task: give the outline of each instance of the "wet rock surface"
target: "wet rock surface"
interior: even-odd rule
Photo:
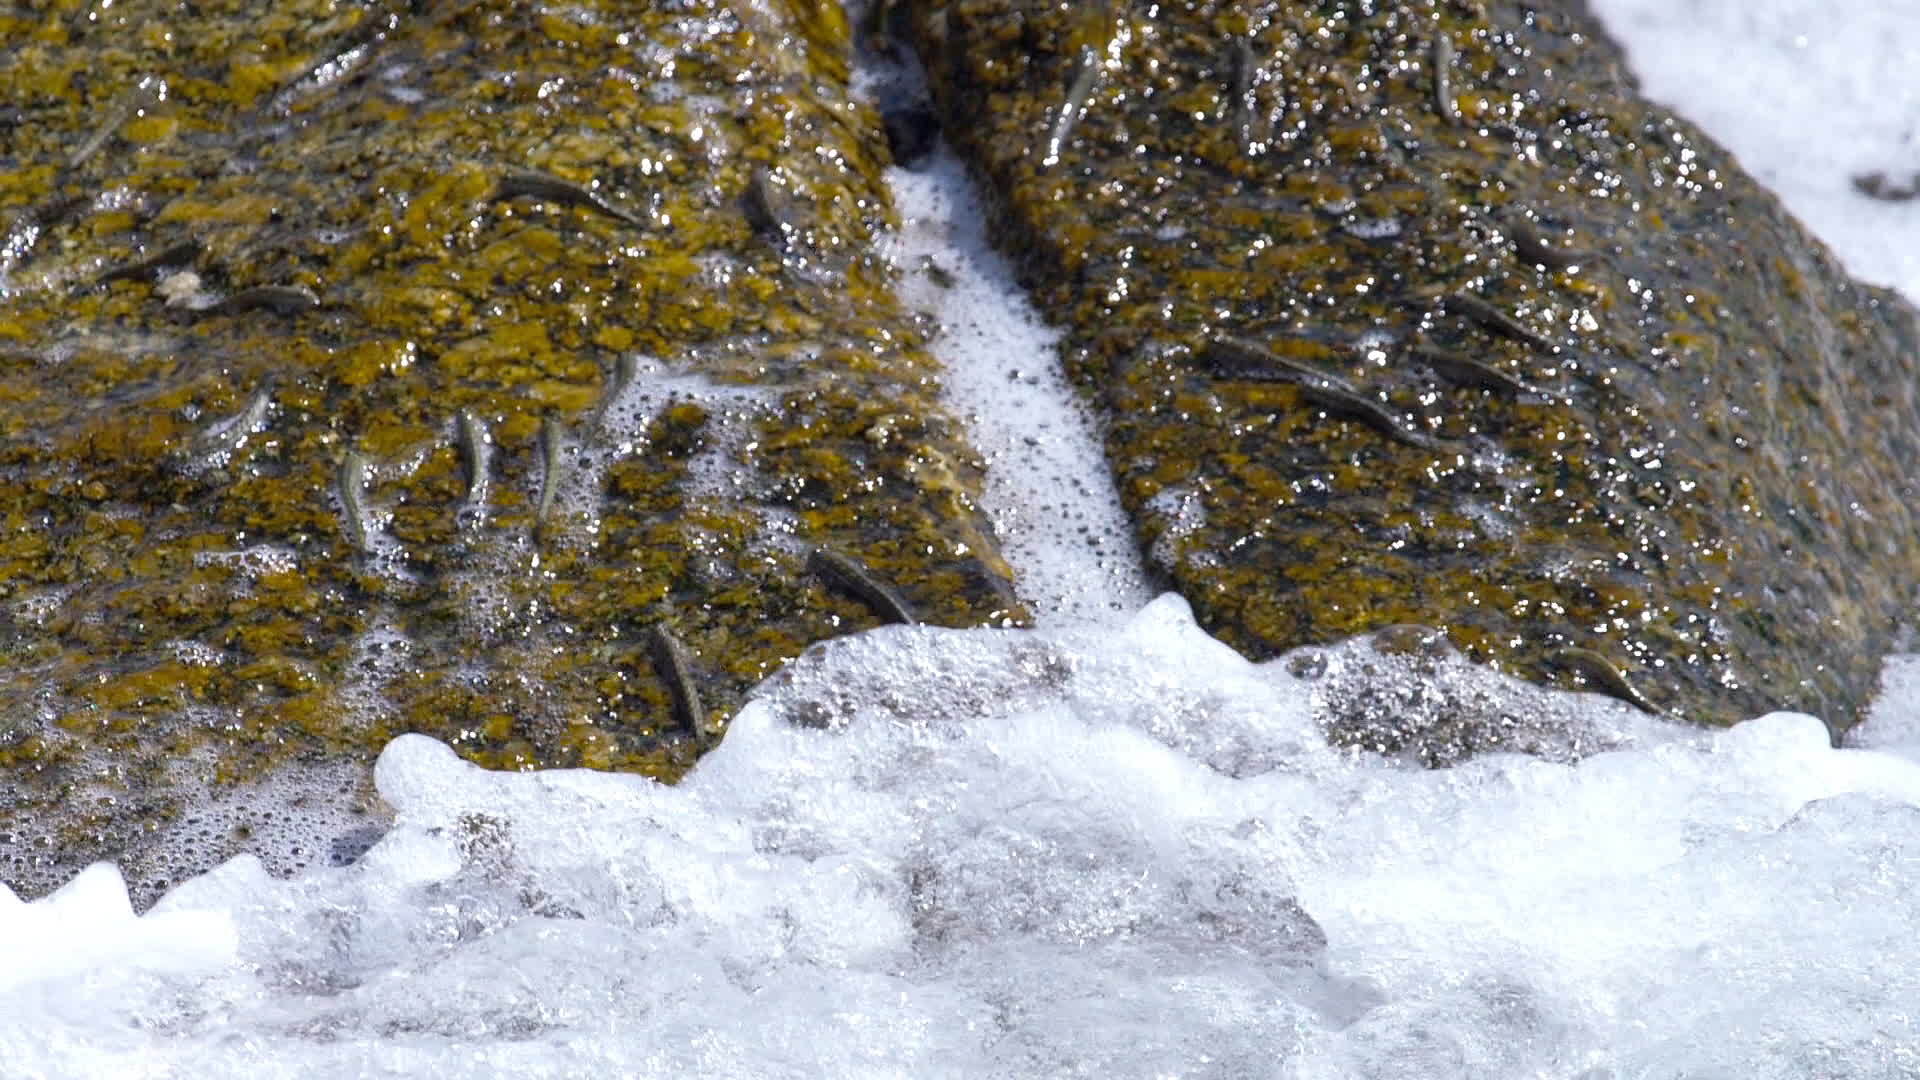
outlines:
[[[1107,416],[1109,459],[1145,549],[1210,630],[1254,658],[1398,624],[1437,627],[1466,655],[1533,679],[1606,692],[1641,707],[1723,724],[1781,707],[1817,712],[1842,728],[1859,716],[1898,621],[1909,614],[1920,553],[1911,469],[1920,452],[1915,312],[1892,294],[1858,285],[1724,151],[1690,125],[1639,98],[1615,48],[1578,3],[1067,4],[1020,0],[958,0],[916,7],[913,30],[951,137],[999,201],[998,231],[1038,298],[1069,329],[1069,369]],[[1346,735],[1363,746],[1380,742],[1376,721],[1360,715]],[[1431,723],[1479,725],[1482,719],[1436,714]]]
[[[588,765],[676,776],[717,734],[747,688],[812,643],[889,617],[806,568],[821,547],[861,567],[927,622],[966,626],[1017,619],[1005,567],[973,502],[981,468],[938,407],[924,325],[899,307],[871,241],[888,222],[881,122],[847,92],[851,32],[837,3],[480,4],[66,5],[0,14],[0,101],[0,382],[0,878],[34,894],[96,858],[120,859],[139,897],[257,843],[265,828],[239,810],[183,820],[182,800],[278,779],[264,819],[352,799],[355,783],[314,762],[364,761],[400,731],[428,732],[493,767]],[[327,858],[326,852],[263,851],[280,870]]]
[[[901,309],[872,241],[892,218],[879,167],[926,154],[937,125],[971,158],[999,204],[997,230],[1069,337],[1068,368],[1109,422],[1108,454],[1145,550],[1213,632],[1254,658],[1379,632],[1303,654],[1338,740],[1434,766],[1496,749],[1574,758],[1597,747],[1468,661],[1714,723],[1788,706],[1846,725],[1865,702],[1920,563],[1909,462],[1920,459],[1914,313],[1891,295],[1858,286],[1704,135],[1637,98],[1615,51],[1575,4],[1104,5],[992,0],[882,7],[858,34],[832,2],[666,4],[279,6],[268,12],[144,3],[1,14],[0,209],[0,878],[36,894],[100,857],[121,861],[139,899],[243,849],[282,869],[351,859],[383,825],[360,770],[392,735],[425,731],[489,767],[589,766],[677,776],[714,740],[748,688],[816,641],[890,621],[996,625],[1021,617],[976,499],[981,468],[939,406],[925,323]],[[847,90],[854,38],[914,39],[938,104],[874,113]],[[333,841],[301,851],[320,820]]]

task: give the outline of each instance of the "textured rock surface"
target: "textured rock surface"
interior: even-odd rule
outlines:
[[[66,3],[0,14],[0,484],[0,876],[33,892],[95,858],[121,857],[140,895],[245,846],[264,824],[176,821],[180,792],[203,781],[250,781],[316,760],[366,759],[399,731],[427,731],[489,766],[590,765],[671,775],[687,765],[752,684],[813,641],[879,622],[870,607],[805,570],[815,544],[856,556],[933,622],[967,625],[1015,618],[1005,569],[971,500],[980,468],[937,407],[923,327],[898,307],[870,241],[891,214],[878,173],[888,154],[878,119],[847,95],[848,26],[836,2],[620,4],[163,4],[139,0],[106,8]],[[670,629],[705,706],[693,732],[649,643],[653,626]]]
[[[97,857],[120,858],[142,897],[275,831],[247,806],[183,821],[180,800],[263,778],[334,804],[393,733],[424,730],[489,766],[588,765],[676,775],[754,683],[807,645],[881,618],[814,547],[850,554],[930,621],[961,625],[1016,619],[1004,567],[973,504],[979,466],[932,401],[936,371],[869,246],[886,219],[883,123],[846,93],[850,31],[836,3],[286,5],[135,3],[0,14],[0,352],[0,875],[33,892]],[[926,59],[950,131],[1000,200],[1000,236],[1070,334],[1069,368],[1108,416],[1111,461],[1148,552],[1215,633],[1255,657],[1385,627],[1346,706],[1349,738],[1442,763],[1485,747],[1527,745],[1475,685],[1433,687],[1454,648],[1512,671],[1722,723],[1784,705],[1851,720],[1912,594],[1920,543],[1907,464],[1920,458],[1913,312],[1856,284],[1707,138],[1635,97],[1612,48],[1573,4],[1116,5],[962,0],[894,13]],[[668,673],[679,667],[704,699],[692,731]],[[1404,659],[1416,678],[1383,684],[1368,667]],[[321,856],[278,849],[281,868]]]
[[[1400,623],[1439,626],[1468,654],[1529,677],[1603,689],[1699,720],[1725,723],[1780,707],[1812,710],[1843,726],[1858,716],[1920,570],[1912,463],[1920,458],[1914,311],[1890,294],[1858,286],[1719,146],[1636,95],[1615,50],[1577,4],[1423,2],[1071,4],[1033,0],[957,0],[918,7],[911,25],[949,129],[1001,203],[999,233],[1048,309],[1070,328],[1072,372],[1109,416],[1108,455],[1145,546],[1213,631],[1254,657]]]

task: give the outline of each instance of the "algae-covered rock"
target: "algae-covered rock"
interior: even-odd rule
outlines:
[[[399,731],[426,731],[493,767],[584,765],[672,775],[695,758],[749,686],[814,641],[882,620],[856,591],[807,569],[821,546],[874,575],[926,620],[962,626],[1016,617],[1002,562],[972,501],[980,467],[937,406],[922,325],[899,308],[871,242],[888,220],[881,124],[848,94],[849,29],[836,2],[673,3],[173,4],[134,0],[109,7],[57,2],[0,13],[0,485],[0,879],[35,893],[94,858],[121,858],[139,895],[246,846],[249,829],[180,819],[181,792],[370,756]]]
[[[920,6],[912,25],[949,130],[1000,203],[999,237],[1069,333],[1071,371],[1109,418],[1108,457],[1146,547],[1214,632],[1255,657],[1397,624],[1439,626],[1468,654],[1526,676],[1604,690],[1648,707],[1721,724],[1779,707],[1811,710],[1844,727],[1858,715],[1920,575],[1913,464],[1920,456],[1915,313],[1891,294],[1858,285],[1711,139],[1637,96],[1616,51],[1577,3],[1449,2],[1070,4],[1038,0],[957,0]]]

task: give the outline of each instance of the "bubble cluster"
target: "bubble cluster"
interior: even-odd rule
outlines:
[[[821,644],[764,687],[681,786],[586,771],[486,773],[421,735],[395,741],[375,772],[393,823],[331,821],[335,851],[294,853],[316,866],[286,881],[249,856],[178,886],[140,919],[106,867],[31,906],[0,893],[0,1058],[34,1076],[184,1069],[206,1077],[254,1075],[266,1064],[319,1076],[430,1069],[437,1075],[1233,1076],[1422,1078],[1680,1075],[1713,1065],[1763,1079],[1910,1075],[1920,983],[1901,957],[1920,912],[1920,763],[1890,752],[1832,749],[1818,720],[1782,714],[1711,734],[1661,723],[1590,695],[1504,696],[1560,710],[1592,738],[1549,759],[1495,751],[1441,769],[1329,740],[1318,687],[1356,657],[1245,662],[1199,631],[1183,601],[1168,596],[1119,628],[1016,631],[890,627]],[[185,827],[208,841],[239,823],[269,831],[301,814],[237,799]],[[1450,663],[1411,630],[1357,645],[1372,655]],[[1869,724],[1890,738],[1919,703],[1908,697]]]

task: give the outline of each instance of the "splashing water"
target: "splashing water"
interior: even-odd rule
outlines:
[[[97,866],[46,900],[24,904],[0,887],[0,1077],[457,1076],[1534,1078],[1920,1077],[1920,972],[1904,956],[1920,929],[1920,662],[1895,658],[1875,716],[1836,751],[1816,718],[1781,713],[1712,733],[1652,721],[1613,700],[1489,682],[1472,692],[1507,696],[1523,725],[1580,733],[1577,742],[1421,769],[1419,753],[1329,745],[1320,712],[1337,680],[1286,659],[1255,666],[1203,635],[1176,597],[1113,621],[1145,599],[1137,567],[1072,535],[1032,537],[1023,587],[1048,613],[1039,631],[891,628],[821,644],[761,688],[718,748],[678,787],[588,772],[484,773],[417,735],[394,741],[376,770],[394,824],[353,863],[278,881],[250,857],[183,884],[138,918],[114,869]],[[1595,0],[1641,64],[1684,69],[1701,94],[1810,29],[1814,56],[1870,23],[1875,35],[1913,39],[1910,4],[1882,5],[1855,18],[1795,4],[1690,3],[1686,11],[1723,29],[1714,49],[1664,61],[1628,23],[1667,17],[1636,0]],[[995,327],[1047,348],[1032,313],[959,315],[930,294],[920,300],[1004,360]],[[910,213],[966,203],[957,171],[946,163],[901,188]],[[1012,291],[977,245],[944,261],[965,296]],[[1007,375],[1005,366],[950,392],[961,410],[993,423]],[[1113,536],[1098,481],[1056,495],[1095,536]],[[1920,251],[1920,218],[1888,224],[1891,207],[1855,199],[1902,251]],[[992,497],[1006,531],[1058,479]],[[1727,136],[1802,214],[1782,164]],[[1850,59],[1901,86],[1900,49],[1873,49]],[[1071,473],[1093,451],[1070,440],[1050,449],[1048,471]],[[1032,433],[1015,425],[975,439],[1013,454]],[[938,224],[903,239],[900,260],[929,257]],[[1858,273],[1908,287],[1898,268],[1879,272],[1848,251]]]
[[[1588,719],[1626,747],[1566,765],[1504,754],[1432,771],[1326,745],[1313,716],[1311,689],[1279,661],[1253,666],[1196,629],[1182,600],[1164,597],[1121,628],[1009,631],[891,628],[819,645],[760,690],[720,746],[678,788],[587,771],[487,774],[419,735],[396,740],[376,770],[397,824],[355,865],[279,882],[246,857],[180,887],[136,919],[112,870],[99,866],[41,904],[0,899],[0,1055],[11,1075],[359,1075],[430,1070],[436,1075],[1530,1077],[1912,1075],[1920,1068],[1920,975],[1904,956],[1920,916],[1920,751],[1831,750],[1819,720],[1781,713],[1723,732],[1625,725],[1619,704],[1587,696]]]

